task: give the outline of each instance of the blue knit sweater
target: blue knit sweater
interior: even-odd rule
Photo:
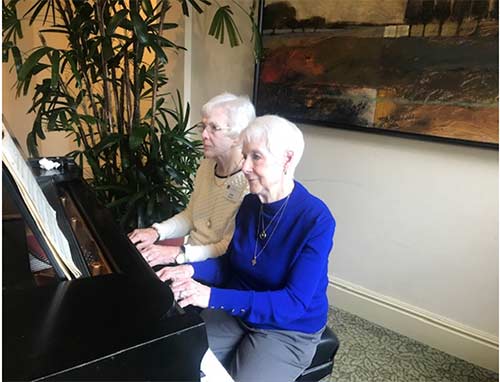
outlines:
[[[220,257],[192,264],[195,271],[194,278],[212,286],[209,304],[209,308],[225,310],[255,328],[289,330],[313,333],[324,327],[327,319],[328,303],[326,292],[327,287],[328,257],[333,245],[333,238],[335,227],[335,220],[325,204],[306,190],[300,183],[296,182],[281,219],[276,227],[279,214],[267,230],[267,238],[263,240],[257,237],[257,226],[261,202],[256,195],[250,194],[245,197],[236,216],[236,228],[231,242],[225,255]],[[264,221],[266,228],[273,217],[287,198],[263,205]],[[251,265],[253,256],[260,251],[267,241],[264,251],[258,256],[256,266]]]

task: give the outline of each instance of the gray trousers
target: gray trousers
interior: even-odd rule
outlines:
[[[246,325],[240,320],[220,310],[205,309],[201,314],[206,324],[209,346],[217,358],[224,366],[236,382],[290,382],[295,380],[310,364],[314,355],[324,329],[312,334],[294,331],[276,330],[267,330],[251,328]]]

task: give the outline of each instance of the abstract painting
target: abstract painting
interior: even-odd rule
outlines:
[[[389,133],[494,147],[498,147],[498,0],[314,0],[265,0],[262,21],[264,56],[259,66],[254,95],[259,115],[271,113],[281,115],[293,121],[373,132]]]

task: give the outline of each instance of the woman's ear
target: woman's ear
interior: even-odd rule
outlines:
[[[243,145],[243,141],[240,135],[236,135],[233,139],[232,137],[232,147],[237,148],[239,148],[241,150]]]
[[[286,175],[291,164],[294,156],[294,152],[291,150],[286,150],[284,156],[284,164],[283,173]]]

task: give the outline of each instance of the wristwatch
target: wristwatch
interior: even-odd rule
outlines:
[[[176,256],[175,261],[178,265],[183,264],[188,261],[187,260],[185,252],[185,247],[184,245],[180,246],[180,250],[178,255]]]

